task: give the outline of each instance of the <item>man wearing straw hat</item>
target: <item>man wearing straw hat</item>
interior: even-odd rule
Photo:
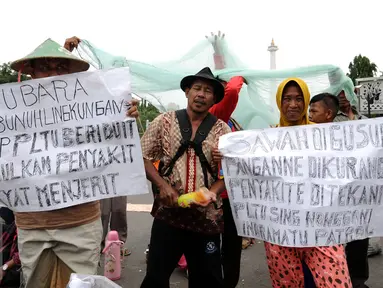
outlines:
[[[18,241],[24,284],[26,288],[45,287],[66,287],[71,273],[96,274],[100,256],[100,246],[102,235],[102,229],[100,215],[100,202],[96,201],[51,211],[15,213],[15,218],[18,229]],[[51,39],[47,39],[32,52],[23,58],[15,61],[11,64],[11,68],[19,73],[28,74],[35,79],[80,72],[87,71],[89,67],[88,63],[76,57],[66,49]],[[74,43],[76,39],[71,38],[66,41],[65,46],[71,49],[79,43]],[[132,107],[128,112],[128,116],[138,116],[134,102]]]

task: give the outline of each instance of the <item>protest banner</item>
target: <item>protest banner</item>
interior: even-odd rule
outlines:
[[[0,85],[0,206],[6,206],[17,212],[49,211],[110,197],[148,193],[139,136],[135,119],[126,118],[125,114],[131,97],[129,67],[109,70],[79,73],[9,84]]]
[[[225,135],[220,138],[219,148],[224,156],[222,167],[233,213],[239,235],[259,239],[283,246],[298,247],[329,246],[346,243],[359,239],[378,236],[383,236],[383,226],[380,222],[383,218],[382,198],[383,192],[383,119],[374,119],[315,125],[310,125],[237,132]]]

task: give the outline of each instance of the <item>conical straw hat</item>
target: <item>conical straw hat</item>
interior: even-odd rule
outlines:
[[[30,60],[37,59],[47,59],[51,58],[58,59],[69,59],[69,72],[74,73],[86,71],[88,70],[90,65],[85,61],[77,57],[54,41],[49,38],[41,44],[32,52],[26,56],[22,58],[11,63],[11,68],[18,72],[20,71],[24,74],[32,74],[33,70],[30,64]]]

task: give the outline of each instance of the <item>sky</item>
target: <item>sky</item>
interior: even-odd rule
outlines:
[[[354,1],[338,0],[305,1],[297,0],[252,1],[242,0],[231,1],[225,0],[205,0],[183,1],[179,0],[101,1],[85,1],[20,0],[16,1],[2,1],[1,8],[3,12],[1,18],[2,22],[0,58],[0,62],[11,61],[23,57],[49,37],[63,44],[65,39],[74,35],[88,40],[109,53],[125,56],[129,59],[146,62],[169,61],[181,56],[211,32],[223,31],[231,49],[241,60],[254,69],[269,69],[269,53],[267,49],[273,37],[279,49],[277,53],[277,69],[285,69],[318,64],[332,64],[340,67],[346,72],[350,61],[359,53],[368,57],[383,70],[382,37],[378,29],[381,25],[379,10],[383,7],[383,1],[375,0]]]

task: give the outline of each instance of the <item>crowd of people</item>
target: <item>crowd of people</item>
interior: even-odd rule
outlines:
[[[146,273],[141,288],[168,288],[170,277],[182,256],[187,260],[189,287],[194,288],[235,288],[239,280],[242,248],[253,241],[238,236],[220,165],[222,156],[218,150],[219,136],[243,129],[231,116],[237,104],[242,86],[249,84],[243,76],[235,76],[227,82],[215,77],[209,67],[205,67],[197,73],[183,78],[179,87],[186,93],[187,109],[163,113],[156,118],[145,132],[141,140],[143,159],[147,178],[153,185],[154,202],[151,214],[154,218],[149,246]],[[14,213],[6,208],[0,208],[1,216],[6,224],[2,239],[3,262],[0,287],[66,287],[71,273],[96,274],[105,237],[109,228],[118,231],[120,239],[125,242],[127,238],[126,197],[119,197],[79,205],[57,210],[42,212]],[[365,287],[369,274],[368,266],[369,238],[341,245],[326,247],[292,248],[264,243],[271,280],[273,287]],[[350,103],[344,89],[335,95],[325,92],[311,97],[308,86],[303,80],[296,78],[287,78],[279,85],[276,95],[276,102],[280,112],[279,127],[357,120],[364,118]],[[76,37],[68,38],[63,47],[51,40],[47,40],[25,57],[12,63],[11,67],[20,74],[29,74],[34,79],[87,71],[90,64],[71,53],[81,40]],[[203,187],[209,188],[210,204],[202,206],[195,205],[187,209],[179,208],[177,200],[180,195],[196,191]],[[215,69],[225,69],[225,62],[213,42]],[[128,117],[139,117],[137,101],[133,100],[127,113]],[[126,256],[132,252],[124,247],[120,253]],[[377,253],[370,247],[370,253]]]

